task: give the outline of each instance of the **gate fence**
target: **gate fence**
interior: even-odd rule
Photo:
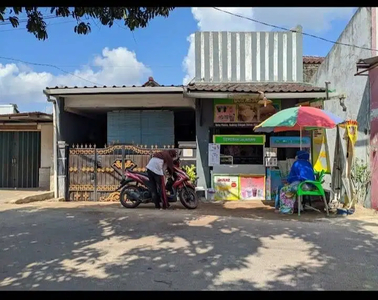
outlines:
[[[134,165],[138,166],[133,171],[146,171],[146,166],[153,153],[164,150],[173,149],[173,146],[166,146],[160,149],[156,146],[136,145],[123,145],[116,144],[99,148],[94,145],[73,145],[69,147],[67,175],[68,179],[68,191],[67,200],[72,201],[119,201],[119,192],[114,192],[118,187],[124,173],[121,171]],[[179,154],[179,149],[175,149]]]

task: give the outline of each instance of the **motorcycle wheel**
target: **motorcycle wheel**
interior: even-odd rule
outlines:
[[[199,202],[198,198],[194,189],[189,187],[185,187],[179,191],[179,197],[180,201],[185,208],[190,209],[196,209],[198,206]]]
[[[126,190],[132,189],[138,191],[138,189],[136,186],[132,185],[128,185],[124,187],[123,187],[120,194],[120,201],[122,205],[126,208],[134,208],[138,207],[141,202],[139,201],[133,200],[129,200],[127,194],[126,195]]]

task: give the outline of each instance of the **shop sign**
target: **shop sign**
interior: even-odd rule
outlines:
[[[251,127],[265,120],[272,115],[281,110],[281,100],[276,99],[272,100],[272,103],[265,106],[258,103],[259,99],[214,99],[214,120],[215,126],[224,127],[232,127],[231,124],[235,124],[234,127],[242,127],[244,126],[238,124],[244,124],[245,127]]]
[[[302,137],[302,139],[299,138],[301,137],[290,136],[278,137],[280,136],[275,136],[270,138],[270,147],[277,148],[300,148],[301,145],[303,149],[304,148],[310,148],[311,146],[311,139],[308,137]],[[302,143],[299,142],[302,141]]]
[[[264,145],[265,143],[265,135],[214,135],[213,138],[213,142],[217,144],[224,145]]]
[[[259,124],[259,122],[254,122],[256,123],[214,123],[215,128],[216,127],[220,127],[239,128],[248,128],[248,127],[252,128]]]

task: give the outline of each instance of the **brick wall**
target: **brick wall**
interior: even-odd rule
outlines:
[[[319,63],[312,64],[310,63],[304,63],[303,66],[303,79],[305,83],[309,83],[310,82],[312,77],[316,72],[320,65]]]

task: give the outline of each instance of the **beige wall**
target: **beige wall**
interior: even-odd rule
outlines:
[[[52,123],[47,123],[43,124],[40,124],[41,128],[41,168],[47,167],[51,167],[52,166],[53,158],[52,160],[53,154],[53,127]]]
[[[41,137],[41,165],[39,171],[39,187],[45,189],[49,190],[53,190],[54,186],[53,173],[53,123],[40,123]]]

